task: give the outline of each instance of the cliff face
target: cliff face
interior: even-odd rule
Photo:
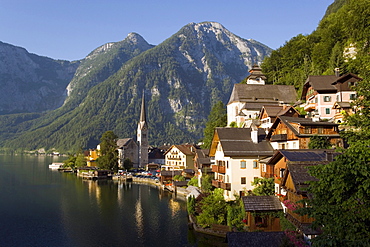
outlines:
[[[0,42],[0,83],[1,87],[0,96],[0,114],[5,114],[23,112],[41,112],[56,109],[62,105],[66,97],[66,87],[71,80],[80,62],[60,61],[28,53],[25,49]]]

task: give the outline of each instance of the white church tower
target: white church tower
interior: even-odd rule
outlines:
[[[138,147],[139,163],[139,167],[145,167],[148,163],[148,151],[149,147],[148,140],[148,128],[146,120],[145,102],[144,95],[144,91],[143,91],[141,108],[140,119],[139,124],[138,122],[137,136],[137,140],[139,148]]]

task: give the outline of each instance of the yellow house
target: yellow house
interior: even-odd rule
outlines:
[[[192,169],[194,170],[194,160],[195,152],[196,148],[192,145],[186,144],[184,145],[172,145],[165,153],[165,165],[161,167],[163,168],[167,171],[177,170]]]
[[[95,167],[96,165],[96,160],[99,156],[99,151],[101,150],[97,149],[90,149],[89,152],[88,156],[86,158],[87,166],[91,167]]]

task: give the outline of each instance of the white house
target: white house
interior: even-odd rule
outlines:
[[[234,200],[236,195],[242,196],[254,188],[251,184],[256,177],[261,177],[259,161],[273,155],[273,149],[269,142],[265,141],[264,138],[265,133],[263,129],[257,128],[216,128],[213,138],[209,154],[210,157],[214,157],[215,161],[215,165],[212,165],[212,170],[214,173],[214,178],[211,183],[215,187],[224,189],[224,198],[227,200]]]

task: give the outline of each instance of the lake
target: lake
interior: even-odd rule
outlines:
[[[67,157],[16,155],[0,155],[0,246],[144,246],[224,246],[222,239],[200,234],[188,229],[187,220],[186,203],[182,196],[177,197],[170,193],[148,185],[110,181],[99,181],[83,180],[70,173],[63,173],[47,168],[51,162],[60,162]]]

